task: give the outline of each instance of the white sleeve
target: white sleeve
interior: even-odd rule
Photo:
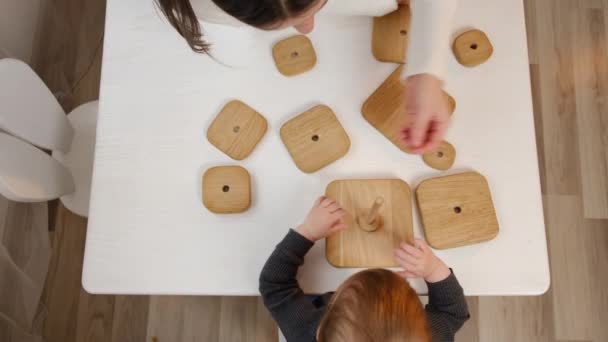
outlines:
[[[447,61],[448,56],[450,49],[450,37],[452,26],[453,17],[457,6],[457,0],[411,0],[412,20],[410,29],[407,66],[405,72],[401,77],[406,78],[413,75],[426,73],[431,74],[443,80],[445,78]]]
[[[326,14],[324,13],[356,16],[382,16],[394,11],[398,8],[397,0],[329,0],[323,9],[321,13]]]

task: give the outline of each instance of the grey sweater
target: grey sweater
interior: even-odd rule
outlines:
[[[314,244],[293,230],[290,230],[283,240],[279,243],[267,261],[261,273],[259,281],[259,288],[265,304],[286,338],[288,342],[315,342],[317,329],[333,293],[329,293],[319,296],[305,296],[296,279],[298,268],[304,263],[304,257]],[[429,294],[429,303],[425,309],[434,342],[453,341],[455,334],[469,317],[468,307],[462,289],[453,273],[446,279],[436,283],[427,283]]]

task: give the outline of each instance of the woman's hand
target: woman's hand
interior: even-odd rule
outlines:
[[[428,152],[436,148],[443,139],[447,131],[450,121],[450,116],[446,99],[442,91],[442,81],[430,74],[419,74],[408,77],[405,82],[406,90],[406,113],[409,117],[409,126],[400,128],[400,137],[410,149],[412,153],[421,154]]]
[[[441,281],[450,276],[451,272],[444,262],[436,256],[428,245],[420,238],[415,239],[416,247],[405,243],[401,243],[399,248],[395,252],[395,256],[396,262],[405,270],[397,273],[405,278],[422,278],[429,283],[433,283]]]
[[[335,200],[322,196],[314,203],[304,222],[295,230],[301,235],[310,241],[314,242],[333,234],[334,233],[347,228],[348,226],[340,221],[346,213]]]

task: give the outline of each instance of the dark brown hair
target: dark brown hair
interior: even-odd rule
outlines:
[[[383,341],[390,342],[394,341],[405,342],[427,342],[431,340],[425,312],[416,293],[405,280],[394,273],[384,269],[372,269],[357,273],[345,281],[335,293],[321,322],[317,334],[319,342],[374,342]]]
[[[263,27],[286,19],[295,16],[309,8],[319,0],[213,0],[214,3],[227,13],[244,23],[256,27]],[[210,49],[210,44],[204,41],[199,23],[192,6],[189,0],[155,0],[157,5],[170,23],[187,42],[193,51],[200,53],[209,53]]]

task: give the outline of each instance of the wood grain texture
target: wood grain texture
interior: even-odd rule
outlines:
[[[114,305],[111,342],[132,342],[145,341],[147,335],[148,317],[150,302],[150,296],[115,296]]]
[[[281,127],[280,136],[296,165],[300,170],[306,173],[310,173],[315,172],[341,158],[347,153],[350,148],[350,141],[349,137],[332,110],[323,104],[312,108],[290,120]]]
[[[487,61],[493,55],[493,47],[487,35],[482,30],[473,29],[460,34],[454,41],[452,47],[455,56],[458,62],[463,65],[469,67],[473,67],[481,64]]]
[[[113,317],[115,296],[104,296],[90,295],[82,288],[79,301],[76,328],[76,341],[101,342],[106,342],[111,341],[112,337]]]
[[[159,342],[169,341],[174,342],[199,341],[220,341],[219,336],[219,327],[221,319],[221,297],[213,297],[164,296],[152,296],[150,303],[150,311],[148,321],[147,337],[146,341],[153,341],[155,337]]]
[[[419,184],[416,191],[417,204],[419,209],[426,239],[431,246],[437,249],[452,248],[481,242],[493,239],[498,233],[499,228],[489,186],[485,178],[477,172],[468,172],[459,174],[435,178],[426,180]]]
[[[243,160],[249,156],[266,133],[268,125],[267,120],[259,113],[241,101],[235,100],[225,105],[210,126],[207,132],[207,137],[209,142],[234,160]]]
[[[401,81],[401,76],[404,66],[399,66],[374,92],[364,103],[362,109],[362,113],[365,119],[390,141],[402,151],[409,153],[409,148],[400,137],[400,130],[409,125],[410,116],[406,115],[405,106],[405,96],[406,88]],[[449,112],[453,114],[456,106],[455,100],[448,94],[444,92],[448,106]]]
[[[286,76],[294,76],[311,70],[316,64],[317,58],[315,50],[309,38],[303,35],[296,35],[280,41],[275,44],[272,51],[276,66],[280,73]]]
[[[577,38],[572,36],[572,15],[574,2],[566,0],[536,0],[536,21],[538,37],[538,43],[540,103],[542,110],[542,126],[545,165],[548,171],[546,181],[546,191],[551,194],[574,195],[580,194],[581,190],[579,163],[579,151],[578,147],[576,101],[574,78],[574,68],[572,52],[573,40]]]
[[[206,208],[214,213],[221,214],[240,213],[246,211],[251,206],[251,179],[248,171],[242,167],[238,166],[221,166],[208,169],[203,176],[202,186],[203,202]]]
[[[376,59],[383,62],[406,63],[407,57],[407,50],[409,38],[409,33],[411,21],[411,13],[409,5],[402,5],[395,11],[384,16],[374,18],[372,37],[372,53]]]
[[[576,109],[578,144],[582,185],[582,197],[584,205],[584,214],[585,218],[602,219],[608,219],[608,132],[608,88],[608,47],[606,35],[607,28],[604,18],[603,9],[577,9],[573,27],[576,33],[577,39],[573,40],[572,52],[574,56],[574,79],[576,90]]]
[[[394,257],[394,249],[402,242],[413,242],[413,233],[411,191],[409,185],[400,179],[386,179],[384,180],[337,180],[329,184],[326,189],[326,196],[336,200],[349,214],[342,220],[350,227],[346,230],[336,233],[326,239],[326,255],[329,262],[336,267],[386,267],[397,266]],[[356,219],[361,215],[366,215],[374,202],[379,197],[384,198],[384,203],[379,209],[381,224],[378,230],[371,232],[366,231],[360,228]]]
[[[481,342],[479,335],[479,297],[467,297],[466,299],[471,319],[469,319],[457,333],[455,337],[455,342]]]
[[[434,150],[424,154],[423,157],[424,162],[430,167],[435,169],[444,171],[450,169],[454,163],[456,158],[456,151],[453,145],[452,145],[446,141],[442,141],[438,147]]]
[[[478,297],[479,309],[477,318],[479,327],[479,341],[506,342],[521,341],[550,342],[554,341],[552,332],[550,299],[546,296],[538,296],[536,297]]]

